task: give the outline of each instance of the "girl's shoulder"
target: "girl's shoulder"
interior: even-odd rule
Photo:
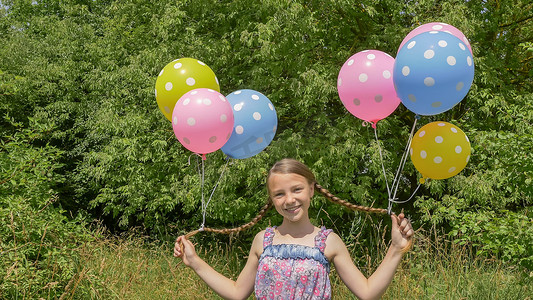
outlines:
[[[255,242],[255,240],[261,238],[259,239],[263,239],[264,236],[266,231],[267,231],[267,229],[263,229],[265,230],[262,230],[255,235],[254,240]]]
[[[344,245],[344,243],[338,234],[331,230],[327,230],[329,231],[327,235],[327,244],[328,246],[333,245],[340,243],[343,245]]]
[[[346,248],[346,246],[342,239],[341,239],[339,235],[334,232],[330,232],[327,237],[326,241],[326,245],[324,253],[329,260],[331,261],[331,259],[339,253],[342,249]]]
[[[256,254],[259,258],[263,251],[263,244],[265,233],[267,231],[266,229],[261,231],[256,234],[252,243],[251,249],[250,253]]]
[[[254,240],[257,239],[261,239],[261,240],[266,236],[273,235],[275,231],[276,226],[271,226],[273,227],[267,227],[266,229],[262,230],[256,234]]]
[[[261,242],[262,245],[262,243],[265,236],[266,235],[264,234],[268,232],[268,228],[263,230],[262,230],[255,235],[253,243],[260,242]]]

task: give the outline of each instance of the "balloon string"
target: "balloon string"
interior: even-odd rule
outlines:
[[[416,128],[417,118],[415,118],[406,146],[395,177],[393,184],[394,191],[392,199],[396,197],[397,190],[399,186],[400,179],[400,175],[403,170],[404,167],[407,160],[408,154],[415,128]]]
[[[390,202],[398,204],[401,204],[409,202],[414,196],[418,190],[421,185],[422,184],[418,184],[417,188],[415,190],[409,198],[410,199],[399,201],[393,199],[389,199],[389,203]]]
[[[203,230],[205,224],[206,210],[207,207],[205,203],[204,197],[204,193],[205,173],[205,164],[203,158],[201,161],[201,186],[201,196],[202,214],[203,216],[202,223],[199,230]]]
[[[226,162],[220,176],[213,189],[203,211],[203,217],[204,223],[203,223],[201,228],[203,228],[205,221],[206,214],[207,210],[207,208],[211,200],[214,193],[222,179],[225,171],[227,168],[230,158],[228,158],[230,157],[226,158]]]
[[[189,155],[188,160],[188,166],[192,165],[191,164],[191,157],[194,155],[199,156],[197,157],[201,156],[197,153],[193,153]],[[198,168],[198,163],[197,166]]]
[[[396,201],[396,196],[400,181],[400,175],[403,170],[404,167],[408,156],[409,150],[416,126],[418,118],[415,118],[406,146],[399,165],[393,182],[392,184],[392,188],[394,191],[392,197],[389,196],[389,200],[388,211],[391,211],[392,205],[392,203]]]
[[[230,160],[229,158],[230,157],[226,158],[226,162],[222,171],[206,203],[204,195],[205,177],[205,164],[203,158],[201,161],[201,170],[198,165],[198,169],[201,182],[201,201],[202,219],[202,223],[200,226],[199,231],[203,231],[205,227],[206,218],[207,212],[207,208],[218,186],[221,181],[226,170]]]
[[[191,157],[194,155],[196,155],[196,168],[200,178],[201,194],[202,199],[201,200],[201,206],[202,212],[204,209],[203,190],[204,182],[203,167],[201,170],[200,165],[198,162],[198,157],[201,156],[196,153],[192,153],[188,158],[188,166],[192,165],[191,164]],[[201,229],[203,230],[203,225],[204,227],[203,223],[200,228]],[[203,165],[203,159],[202,161],[202,167]]]
[[[374,130],[375,138],[378,146],[382,169],[386,184],[388,195],[389,200],[391,196],[391,191],[389,187],[389,186],[385,169],[384,164],[383,156],[382,151],[378,138],[377,130],[376,126],[373,126]]]

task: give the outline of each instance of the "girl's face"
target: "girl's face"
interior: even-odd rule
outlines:
[[[270,195],[269,195],[277,211],[287,220],[291,222],[296,222],[308,219],[308,211],[310,204],[310,200],[314,193],[314,189],[312,184],[309,184],[306,178],[300,175],[292,173],[288,174],[282,174],[272,173],[268,181],[268,184]]]

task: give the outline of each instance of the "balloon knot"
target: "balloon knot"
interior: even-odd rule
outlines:
[[[395,215],[395,213],[393,212],[391,207],[389,207],[387,211],[387,214],[390,215]]]

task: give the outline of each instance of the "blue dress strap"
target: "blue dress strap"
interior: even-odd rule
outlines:
[[[332,229],[327,229],[323,226],[322,225],[321,229],[315,238],[315,247],[319,248],[320,252],[324,253],[324,252],[326,245],[326,240],[328,236],[332,231]]]
[[[268,246],[272,245],[272,243],[275,233],[275,227],[267,227],[265,230],[263,244],[263,249],[267,247]]]

